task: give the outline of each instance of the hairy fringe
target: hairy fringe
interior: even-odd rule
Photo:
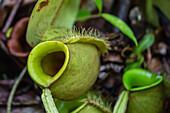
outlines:
[[[74,33],[75,34],[79,36],[86,36],[99,37],[101,36],[101,34],[98,30],[91,28],[91,27],[86,30],[86,29],[81,27],[79,28],[78,28],[74,26],[73,30],[72,30],[68,32],[68,36],[73,34],[74,37]]]
[[[37,31],[37,33],[35,37],[33,37],[42,41],[42,39],[44,36],[44,31]]]
[[[74,27],[74,29],[72,30],[68,30],[62,33],[62,36],[65,36],[63,37],[55,37],[51,39],[46,39],[42,38],[42,41],[46,41],[55,40],[62,41],[64,43],[70,44],[72,43],[79,42],[93,44],[98,48],[101,53],[107,53],[109,48],[109,46],[108,42],[106,38],[102,38],[101,33],[97,30],[93,30],[95,29],[89,28],[87,31],[86,29],[81,27],[81,28]]]
[[[83,38],[90,38],[88,37],[93,38],[100,39],[105,41],[107,41],[101,38],[101,34],[98,30],[91,28],[90,28],[86,30],[86,29],[81,27],[81,28],[74,27],[74,29],[69,31],[65,33],[65,39],[63,40],[67,40],[65,41],[72,39],[77,39],[85,37]]]
[[[86,102],[84,103],[90,104],[96,107],[97,108],[98,108],[104,112],[105,113],[112,113],[111,107],[111,103],[108,102],[104,103],[101,97],[93,96],[93,97],[89,94],[88,93],[88,98],[86,99],[81,100],[81,102]]]

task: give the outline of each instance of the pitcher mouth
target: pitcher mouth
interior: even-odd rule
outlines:
[[[41,62],[41,66],[43,70],[43,72],[52,77],[54,77],[59,71],[62,67],[64,63],[65,59],[65,53],[61,51],[57,52],[54,52],[47,55],[43,58]]]
[[[64,43],[57,41],[47,41],[39,44],[37,46],[33,48],[28,58],[28,71],[31,77],[36,83],[42,87],[47,87],[50,85],[60,77],[66,68],[69,60],[69,52],[68,48]]]
[[[159,84],[163,81],[163,77],[159,75],[152,73],[151,73],[148,71],[143,69],[137,68],[133,69],[131,69],[125,72],[123,76],[123,83],[125,88],[130,91],[138,91],[150,88],[155,86]]]

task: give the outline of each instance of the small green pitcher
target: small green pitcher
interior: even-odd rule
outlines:
[[[119,97],[119,98],[114,108],[114,109],[113,113],[162,113],[163,111],[163,91],[162,84],[163,78],[162,76],[151,73],[143,69],[137,68],[133,69],[131,69],[125,72],[123,76],[123,84],[126,90],[123,91]]]

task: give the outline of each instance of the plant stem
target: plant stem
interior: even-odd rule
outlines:
[[[15,15],[17,12],[23,0],[17,0],[15,5],[12,10],[9,17],[8,18],[7,22],[6,22],[5,26],[2,31],[4,32],[2,33],[6,33],[10,26],[15,16]]]
[[[11,112],[11,108],[12,100],[14,96],[15,92],[17,88],[17,87],[25,74],[27,70],[27,66],[25,66],[25,67],[20,74],[18,78],[14,84],[11,91],[8,99],[7,108],[7,113],[10,113]]]
[[[100,12],[99,14],[89,15],[91,16],[86,16],[76,19],[76,21],[78,21],[90,19],[101,17],[101,16]]]
[[[88,103],[86,101],[84,104],[80,106],[75,110],[70,113],[77,113],[85,107]]]
[[[47,113],[59,113],[54,102],[53,98],[51,94],[51,91],[47,88],[42,90],[44,91],[43,92],[41,96],[45,109]]]
[[[127,104],[129,99],[129,91],[124,90],[120,95],[114,107],[113,113],[125,113],[127,108]]]

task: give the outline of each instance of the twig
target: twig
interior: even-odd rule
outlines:
[[[25,66],[25,67],[20,74],[18,78],[14,84],[11,91],[8,99],[7,108],[7,113],[11,113],[11,105],[15,92],[17,88],[17,87],[25,74],[27,69],[27,66]]]
[[[14,18],[16,13],[18,10],[22,2],[22,0],[17,0],[17,1],[10,14],[10,16],[9,16],[4,28],[3,28],[2,32],[5,33],[6,33],[10,26]]]
[[[80,21],[84,19],[86,20],[91,19],[102,17],[101,16],[100,12],[99,14],[89,15],[91,16],[86,16],[76,19],[76,21]]]
[[[3,2],[4,2],[4,0],[0,0],[0,10],[1,10]]]
[[[19,63],[15,57],[11,56],[7,48],[2,40],[0,40],[0,49],[1,49],[14,61],[19,67],[23,68],[23,66],[20,62]]]
[[[0,47],[5,53],[9,55],[8,49],[7,48],[3,42],[4,41],[0,40]]]

